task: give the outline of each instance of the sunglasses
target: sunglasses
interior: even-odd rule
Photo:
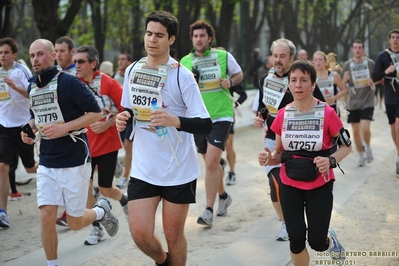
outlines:
[[[90,61],[91,60],[86,60],[81,59],[77,60],[72,61],[76,64],[83,64]]]

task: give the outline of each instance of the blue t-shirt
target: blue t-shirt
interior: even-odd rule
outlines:
[[[40,145],[39,164],[51,168],[60,168],[75,167],[84,164],[86,158],[89,154],[88,161],[89,163],[91,160],[88,147],[86,134],[81,134],[77,136],[85,142],[78,140],[75,143],[69,135],[55,139],[42,139]],[[64,73],[60,73],[58,79],[57,91],[58,97],[58,101],[65,123],[74,120],[82,116],[87,112],[101,113],[101,111],[93,95],[79,79],[72,75]],[[53,67],[40,73],[40,77],[41,81],[39,82],[37,75],[33,76],[29,81],[31,83],[28,88],[28,93],[30,93],[32,84],[36,83],[39,88],[46,86],[58,72],[57,67]],[[31,110],[31,117],[34,118],[33,112]]]

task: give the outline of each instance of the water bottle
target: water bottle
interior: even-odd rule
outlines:
[[[167,128],[163,126],[155,126],[155,130],[157,135],[160,137],[166,136],[168,132]],[[151,102],[150,112],[151,111],[157,110],[159,109],[163,109],[157,104],[157,100],[155,97]]]

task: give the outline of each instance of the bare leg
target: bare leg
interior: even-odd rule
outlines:
[[[298,254],[290,253],[291,254],[291,258],[293,262],[294,266],[309,266],[310,259],[309,254],[306,248],[306,246],[303,251]]]
[[[4,163],[0,163],[0,208],[4,209],[7,213],[7,205],[8,195],[10,187],[9,178],[9,170],[10,166],[9,165]]]
[[[234,134],[229,134],[229,136],[226,143],[226,147],[225,145],[227,159],[229,166],[230,172],[235,172],[236,154],[233,146]]]
[[[360,130],[360,123],[351,123],[353,134],[353,139],[355,143],[356,148],[359,153],[363,152],[362,138]]]
[[[284,222],[283,212],[282,211],[280,202],[272,202],[274,208],[278,216],[280,221],[283,222]]]
[[[148,198],[129,201],[129,223],[130,231],[134,241],[140,250],[148,256],[152,258],[156,263],[161,264],[166,260],[166,251],[164,250],[160,241],[154,234],[155,222],[155,213],[161,197],[151,197],[153,198]]]
[[[223,180],[221,167],[219,162],[222,154],[222,150],[208,143],[207,152],[204,157],[206,166],[205,182],[206,194],[206,206],[213,208],[216,198],[217,193],[222,194],[224,193]]]
[[[361,134],[363,141],[368,145],[366,146],[370,146],[371,134],[370,126],[371,122],[370,120],[361,120],[360,125],[361,130]]]
[[[55,226],[56,225],[55,221],[58,207],[57,205],[44,205],[39,207],[41,216],[41,232],[42,242],[45,253],[47,260],[53,260],[57,259],[58,238]]]
[[[187,242],[185,237],[184,232],[185,223],[189,207],[189,204],[176,204],[163,200],[163,227],[168,246],[168,249],[170,256],[171,265],[176,266],[182,266],[186,265],[187,255]]]

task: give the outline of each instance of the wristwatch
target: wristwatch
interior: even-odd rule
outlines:
[[[330,165],[330,168],[336,168],[337,166],[336,159],[332,156],[328,156]]]
[[[229,81],[230,81],[230,87],[233,87],[234,86],[234,82],[231,78]]]

